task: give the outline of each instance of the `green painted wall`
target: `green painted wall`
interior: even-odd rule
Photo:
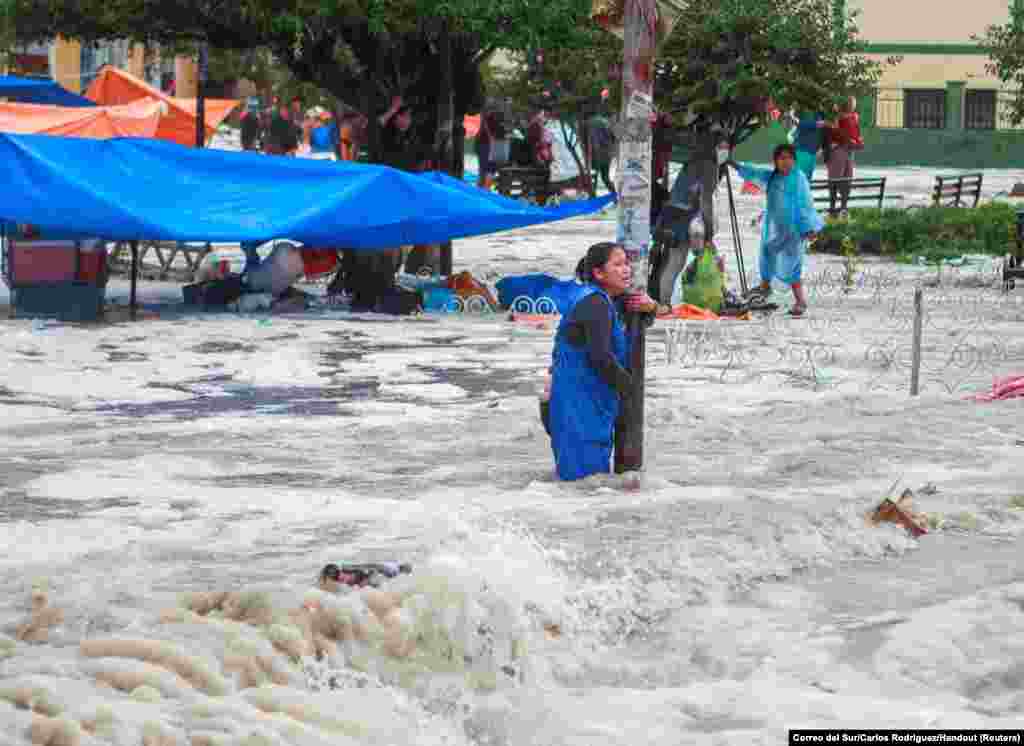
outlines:
[[[856,154],[857,163],[864,166],[892,166],[907,165],[972,170],[983,168],[1024,168],[1024,132],[998,132],[930,130],[882,129],[865,127],[863,131],[866,149]],[[736,151],[737,160],[767,162],[775,145],[785,141],[787,132],[778,124],[759,131]],[[823,176],[824,167],[818,164]]]

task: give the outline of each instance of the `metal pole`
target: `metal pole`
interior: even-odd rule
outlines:
[[[137,297],[137,284],[139,257],[138,254],[138,241],[132,241],[131,245],[132,265],[130,283],[130,312],[131,320],[136,320]]]
[[[198,66],[196,112],[196,148],[203,148],[205,144],[206,134],[205,103],[205,87],[208,69],[208,52],[206,42],[201,42],[198,53]]]
[[[738,271],[740,278],[740,286],[742,295],[746,296],[748,292],[748,286],[746,274],[737,214],[735,207],[733,191],[731,181],[730,169],[726,168],[725,172],[726,178],[729,201],[731,226],[736,254]]]
[[[656,41],[653,21],[658,11],[654,0],[628,0],[625,4],[623,31],[624,40],[622,121],[623,131],[618,154],[619,172],[619,214],[617,239],[623,246],[633,265],[633,292],[647,292],[651,239],[650,214],[652,191],[652,129],[649,119],[653,111],[653,65]],[[630,344],[630,368],[634,382],[627,415],[616,429],[615,450],[615,469],[617,473],[640,470],[643,466],[646,335],[641,315],[627,314],[626,326]]]
[[[914,317],[912,351],[912,364],[910,388],[910,396],[917,396],[919,392],[919,383],[920,375],[923,317],[923,291],[922,287],[916,287],[914,295]]]
[[[454,96],[451,35],[448,20],[442,20],[439,49],[441,66],[439,83],[440,89],[439,93],[438,140],[437,169],[452,176],[456,173],[453,154],[454,114]],[[451,276],[453,263],[453,250],[451,241],[446,241],[439,245],[439,273],[443,276]]]

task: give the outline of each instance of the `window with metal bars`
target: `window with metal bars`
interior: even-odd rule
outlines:
[[[946,91],[942,89],[918,89],[905,91],[904,108],[904,120],[906,128],[925,129],[944,129],[946,114]]]
[[[975,130],[996,130],[996,118],[997,92],[993,90],[967,90],[965,97],[965,128]]]

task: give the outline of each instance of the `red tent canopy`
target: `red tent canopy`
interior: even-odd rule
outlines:
[[[147,98],[120,106],[98,107],[64,107],[35,104],[0,103],[0,131],[21,134],[41,134],[98,139],[107,139],[115,137],[154,137],[166,107],[162,102]]]
[[[196,121],[196,99],[184,99],[168,96],[145,82],[122,70],[107,65],[89,87],[86,97],[101,105],[109,106],[129,103],[147,97],[161,101],[167,105],[167,112],[161,119],[155,137],[188,146],[195,145]],[[216,129],[240,102],[236,100],[205,99],[205,124],[207,141],[215,133]]]

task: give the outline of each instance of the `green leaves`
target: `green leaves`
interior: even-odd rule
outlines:
[[[1011,19],[1006,25],[989,26],[983,38],[971,37],[976,41],[980,42],[988,48],[991,63],[986,66],[989,73],[995,75],[1007,87],[1015,89],[1016,94],[1007,113],[1010,124],[1017,125],[1024,123],[1024,7],[1014,2],[1011,7]]]
[[[880,66],[859,54],[854,13],[837,19],[832,0],[726,0],[716,5],[688,0],[673,33],[660,54],[656,78],[659,107],[673,111],[691,111],[704,115],[691,125],[699,131],[726,130],[733,141],[748,134],[765,120],[761,110],[766,99],[771,99],[780,110],[795,108],[827,111],[848,95],[875,86],[880,74]]]

